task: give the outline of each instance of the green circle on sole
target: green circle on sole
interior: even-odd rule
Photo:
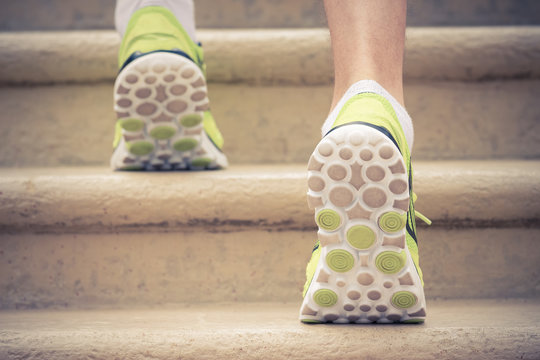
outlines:
[[[392,233],[397,232],[401,230],[405,227],[406,223],[406,219],[407,215],[405,213],[401,215],[395,212],[387,212],[382,215],[379,219],[378,223],[380,228],[384,231],[388,233]]]
[[[135,155],[142,156],[150,154],[154,149],[154,145],[151,143],[147,141],[139,141],[135,142],[127,143],[127,147],[129,152]]]
[[[412,319],[404,320],[403,323],[410,324],[420,324],[424,323],[425,320],[424,319],[414,318]]]
[[[323,321],[310,319],[302,319],[301,322],[307,324],[319,324],[323,323]]]
[[[354,264],[354,258],[352,254],[345,250],[340,249],[336,249],[329,252],[326,257],[326,261],[329,267],[333,270],[337,272],[346,272],[353,268]]]
[[[357,249],[366,249],[372,246],[376,239],[376,236],[372,229],[364,225],[357,225],[350,228],[347,232],[347,240],[349,244],[353,247]]]
[[[121,170],[128,171],[134,171],[143,170],[144,168],[143,166],[137,165],[128,165],[120,168]]]
[[[127,119],[125,119],[119,120],[120,124],[120,125],[124,130],[133,132],[134,131],[139,131],[144,128],[144,123],[142,120],[131,118]]]
[[[398,272],[405,266],[406,260],[406,255],[404,251],[399,253],[392,251],[386,251],[381,253],[376,257],[375,264],[378,269],[382,272],[386,274],[393,274]]]
[[[395,293],[392,297],[392,303],[395,307],[403,309],[409,308],[413,306],[417,303],[417,298],[413,293],[406,291],[400,291]]]
[[[150,136],[158,140],[171,138],[176,132],[176,129],[172,127],[168,126],[160,126],[153,128],[150,132]]]
[[[198,158],[193,160],[192,159],[191,165],[194,167],[204,167],[209,165],[212,161],[211,159],[207,158]]]
[[[190,114],[181,118],[180,122],[183,126],[188,127],[193,127],[201,123],[202,119],[202,117],[200,115],[196,114]]]
[[[193,149],[197,146],[198,142],[196,139],[190,138],[185,138],[175,142],[173,145],[174,149],[178,151],[188,151]]]
[[[329,307],[334,305],[337,303],[338,297],[336,293],[331,290],[327,289],[319,289],[314,293],[313,298],[316,303],[320,306],[325,307]]]
[[[317,213],[316,220],[319,227],[325,230],[333,230],[337,229],[340,225],[341,221],[340,215],[336,211],[329,209],[323,209]]]

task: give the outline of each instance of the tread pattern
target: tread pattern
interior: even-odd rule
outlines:
[[[203,112],[209,109],[209,103],[206,84],[203,73],[192,61],[176,54],[158,52],[146,55],[136,59],[125,67],[117,77],[114,89],[114,107],[122,133],[122,137],[111,159],[111,168],[118,169],[164,170],[222,168],[227,166],[227,160],[224,154],[213,144],[203,128]]]
[[[315,212],[315,219],[319,227],[318,236],[321,248],[321,255],[312,281],[305,296],[300,312],[300,319],[307,323],[331,322],[342,323],[361,323],[422,322],[425,317],[426,307],[423,288],[406,243],[405,226],[409,203],[408,178],[402,155],[392,141],[382,133],[368,126],[352,124],[335,129],[321,140],[312,154],[308,166],[308,204]]]

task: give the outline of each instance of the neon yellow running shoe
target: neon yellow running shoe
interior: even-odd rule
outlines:
[[[130,19],[119,52],[119,71],[114,88],[114,108],[117,114],[116,131],[113,145],[114,151],[110,161],[112,169],[129,170],[137,169],[142,170],[205,169],[223,168],[228,165],[226,156],[222,153],[223,139],[210,112],[208,99],[202,48],[193,42],[172,13],[166,8],[155,6],[149,6],[136,11]]]
[[[307,323],[333,322],[338,323],[389,323],[393,322],[418,323],[425,321],[426,305],[423,288],[422,273],[419,266],[412,187],[412,172],[409,149],[394,110],[389,102],[382,96],[372,93],[362,93],[352,97],[344,104],[330,131],[318,144],[309,161],[308,168],[308,201],[310,208],[315,209],[315,219],[318,226],[318,239],[306,270],[307,279],[303,292],[304,299],[300,311],[300,321]]]

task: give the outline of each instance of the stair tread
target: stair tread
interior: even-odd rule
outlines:
[[[540,77],[540,26],[524,26],[520,27],[432,27],[408,28],[407,33],[405,77],[411,79],[431,80],[480,81],[498,79],[527,79]],[[205,49],[209,82],[306,85],[331,84],[333,75],[328,29],[256,29],[220,30],[202,30],[198,32]],[[27,83],[85,82],[112,81],[117,73],[116,54],[120,39],[114,31],[61,31],[57,32],[32,32],[0,33],[0,49],[4,55],[0,60],[0,83]]]
[[[49,231],[58,232],[78,230],[97,231],[168,228],[189,227],[222,228],[252,228],[282,230],[314,229],[313,212],[307,208],[305,194],[307,189],[305,164],[299,165],[236,165],[225,171],[145,173],[137,172],[113,172],[106,168],[81,167],[77,168],[0,168],[0,229],[14,231]],[[415,163],[415,191],[419,196],[416,207],[440,226],[463,226],[486,227],[537,225],[540,218],[540,204],[537,200],[540,193],[540,161],[504,161],[420,161]]]
[[[539,354],[540,344],[537,335],[540,330],[540,301],[536,300],[461,300],[428,302],[428,317],[425,324],[404,326],[380,325],[357,326],[303,325],[297,321],[298,303],[249,303],[178,305],[150,309],[138,308],[119,310],[1,311],[2,335],[0,342],[0,357],[4,359],[17,358],[119,358],[130,359],[151,357],[157,359],[218,357],[222,359],[270,358],[323,358],[327,359],[372,358],[430,359],[441,356],[459,359],[506,359],[510,358],[533,359]]]

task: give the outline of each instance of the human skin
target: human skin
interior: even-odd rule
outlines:
[[[403,60],[405,36],[407,1],[403,0],[325,0],[324,2],[333,51],[335,79],[333,98],[331,109],[335,107],[339,100],[350,86],[360,80],[375,80],[400,102],[404,106],[403,87]]]

